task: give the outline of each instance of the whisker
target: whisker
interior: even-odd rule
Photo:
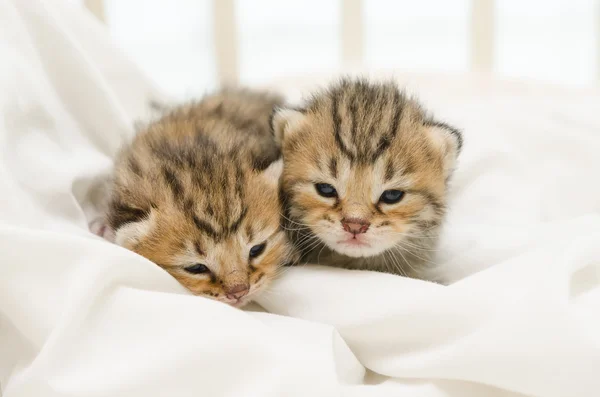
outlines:
[[[322,252],[326,246],[324,243],[323,245],[317,256],[317,264],[320,265],[320,256]]]
[[[426,258],[424,258],[418,255],[413,251],[411,251],[407,249],[400,244],[399,244],[394,248],[398,248],[405,251],[426,263],[433,264],[431,265],[436,265],[436,263]],[[414,270],[415,270],[406,259],[405,260],[410,267]],[[404,258],[404,256],[401,251],[396,251],[401,254]]]
[[[299,247],[304,247],[311,244],[316,241],[320,241],[320,239],[316,236],[310,236],[296,242],[295,245]]]
[[[284,214],[280,212],[280,217],[284,218],[287,221],[294,224],[304,226],[310,227],[310,225],[300,222],[299,222],[288,217]]]
[[[388,260],[388,256],[385,254],[388,252],[384,251],[382,256],[384,261],[385,267],[388,273],[394,273],[392,268],[391,268],[390,264]]]
[[[282,225],[281,228],[287,231],[297,231],[306,230],[310,230],[310,227],[306,226],[304,226],[296,228],[290,228],[285,225]]]
[[[315,239],[319,239],[319,237],[313,234],[306,234],[298,237],[299,238],[295,241],[303,242],[308,241]]]
[[[410,263],[402,253],[401,251],[397,251],[401,256],[404,262],[405,263],[410,267],[413,272],[416,272],[416,268],[415,270]]]
[[[407,246],[416,250],[428,252],[439,252],[439,249],[433,248],[426,246],[421,246],[417,244],[413,244],[412,242],[406,241],[402,241],[397,244],[402,244]]]
[[[393,235],[398,235],[410,237],[421,238],[426,238],[435,239],[439,238],[437,234],[433,235],[424,233],[420,234],[412,232],[403,232],[389,231],[391,232],[386,232],[386,234]]]
[[[311,242],[308,246],[302,248],[303,251],[310,251],[317,247],[322,243],[320,240],[321,239],[315,239],[315,240]]]
[[[394,266],[400,274],[401,275],[405,277],[408,277],[408,275],[404,269],[401,265],[396,257],[390,252],[388,252],[390,260]]]

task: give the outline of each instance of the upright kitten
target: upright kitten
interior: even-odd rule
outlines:
[[[461,134],[455,129],[428,116],[416,101],[407,97],[394,83],[370,83],[366,81],[345,79],[312,97],[301,109],[283,108],[275,111],[272,122],[273,131],[282,148],[284,163],[281,192],[292,236],[303,252],[306,260],[334,266],[390,272],[438,281],[430,262],[445,212],[448,183],[462,144]]]
[[[278,182],[282,166],[278,151],[269,132],[269,117],[275,104],[281,103],[278,97],[247,91],[225,91],[208,97],[197,103],[176,108],[138,133],[130,145],[124,148],[116,160],[111,200],[107,216],[108,225],[116,243],[132,250],[158,264],[194,293],[239,306],[246,303],[262,290],[292,256],[292,249],[280,225],[280,206],[278,200]]]

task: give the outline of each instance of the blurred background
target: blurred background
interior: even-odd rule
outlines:
[[[466,72],[491,73],[504,78],[526,79],[572,86],[597,85],[600,78],[600,0],[295,0],[68,0],[87,7],[107,25],[116,41],[165,92],[179,99],[199,95],[223,83],[262,84],[289,77],[333,72],[349,68],[449,73]]]

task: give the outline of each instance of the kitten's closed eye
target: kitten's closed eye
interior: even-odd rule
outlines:
[[[385,190],[380,197],[379,201],[384,203],[387,204],[394,204],[400,202],[404,196],[404,192],[399,190]]]
[[[189,266],[183,269],[189,273],[194,274],[206,274],[210,273],[210,269],[206,266],[202,264],[194,264],[196,265]]]
[[[250,250],[249,255],[250,258],[254,258],[258,256],[263,252],[264,252],[266,245],[266,243],[264,243],[257,245],[253,246]]]
[[[316,189],[319,194],[324,197],[335,197],[337,196],[337,192],[335,188],[331,185],[326,183],[318,183],[314,185]]]

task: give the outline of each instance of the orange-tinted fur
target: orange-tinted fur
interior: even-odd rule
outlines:
[[[462,141],[460,133],[448,125],[435,121],[427,115],[418,103],[401,92],[394,83],[372,83],[361,80],[343,80],[328,89],[317,93],[300,109],[279,109],[273,115],[273,130],[282,147],[284,166],[282,181],[282,195],[292,237],[305,254],[305,260],[328,265],[384,271],[436,280],[431,259],[445,211],[448,185]],[[381,200],[385,191],[399,191],[404,193],[399,203],[388,204]],[[336,197],[326,197],[318,193],[317,184],[326,184],[336,189]]]
[[[140,254],[162,267],[192,292],[238,306],[248,302],[272,280],[284,264],[292,259],[293,252],[285,234],[280,227],[280,208],[278,200],[278,181],[281,170],[281,160],[269,130],[269,117],[274,106],[281,103],[280,97],[249,91],[225,91],[205,98],[200,102],[176,108],[138,133],[131,144],[122,150],[116,161],[111,200],[107,218],[117,243]],[[204,264],[210,271],[202,274],[191,274],[189,269],[198,264]],[[250,247],[266,243],[264,251],[256,257],[250,257]],[[247,287],[247,294],[241,298],[233,297],[232,291],[241,286]]]

